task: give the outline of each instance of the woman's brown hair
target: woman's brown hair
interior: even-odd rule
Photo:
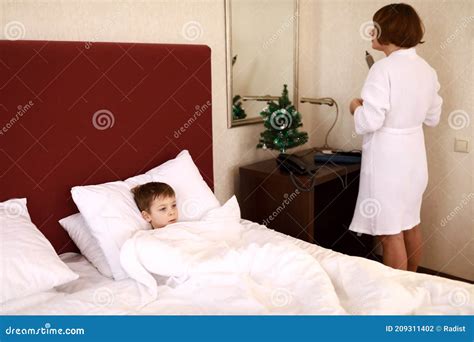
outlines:
[[[422,39],[424,34],[424,26],[416,11],[412,6],[403,3],[387,5],[381,8],[374,14],[373,18],[377,31],[377,39],[380,44],[385,45],[392,43],[397,46],[405,48],[410,48],[423,43]]]

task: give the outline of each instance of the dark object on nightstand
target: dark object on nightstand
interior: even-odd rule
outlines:
[[[344,152],[340,151],[336,152],[326,153],[319,151],[314,154],[314,161],[317,163],[323,163],[332,162],[338,164],[355,164],[353,163],[361,164],[361,151],[350,151]]]
[[[375,259],[373,248],[373,237],[365,234],[359,236],[355,233],[348,230],[355,208],[358,192],[360,164],[337,165],[333,164],[317,164],[315,175],[299,175],[294,172],[292,176],[284,169],[280,169],[275,159],[271,159],[240,168],[240,185],[239,202],[241,206],[242,218],[263,224],[270,228],[283,233],[342,253]],[[314,160],[314,150],[310,149],[295,154],[304,160]],[[314,186],[313,191],[301,191],[299,185],[306,189]]]
[[[307,161],[302,158],[297,157],[296,155],[288,154],[281,153],[276,160],[278,165],[282,170],[290,173],[292,172],[300,175],[311,174],[317,171],[318,167],[317,164],[312,161]]]

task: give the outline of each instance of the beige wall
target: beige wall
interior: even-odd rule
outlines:
[[[254,149],[262,126],[256,125],[227,129],[226,98],[224,0],[102,1],[12,1],[0,0],[0,37],[4,39],[4,28],[14,20],[24,25],[24,39],[114,41],[208,44],[212,50],[213,123],[215,193],[222,202],[238,188],[238,166],[271,157],[275,152]],[[465,138],[473,144],[474,124],[472,115],[473,101],[473,30],[474,25],[472,0],[424,1],[407,1],[416,6],[427,27],[426,42],[417,52],[438,70],[445,102],[442,121],[439,127],[425,130],[429,159],[430,182],[423,205],[422,226],[425,239],[423,266],[451,274],[474,280],[474,244],[473,240],[474,214],[474,201],[469,195],[473,193],[473,153],[453,153],[454,137]],[[364,50],[370,48],[370,44],[360,38],[359,29],[385,1],[301,0],[300,51],[300,96],[330,96],[335,98],[341,106],[341,117],[329,142],[332,146],[349,148],[360,147],[360,137],[355,136],[352,119],[347,110],[347,103],[353,97],[358,96],[367,71],[363,56]],[[306,104],[299,106],[303,116],[304,129],[310,133],[310,142],[307,146],[322,145],[326,128],[332,123],[334,111],[329,107],[316,107]],[[450,127],[447,116],[455,110],[462,110],[469,114],[471,123],[459,131]],[[382,58],[381,53],[375,53],[376,59]]]

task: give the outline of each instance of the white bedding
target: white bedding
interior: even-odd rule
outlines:
[[[70,253],[61,256],[71,269],[80,275],[79,279],[50,291],[5,303],[1,307],[0,314],[89,314],[138,314],[142,315],[157,314],[397,314],[474,314],[474,286],[466,283],[433,276],[391,269],[379,263],[361,258],[348,256],[275,232],[255,223],[242,220],[242,245],[247,256],[256,258],[248,260],[240,270],[248,270],[249,265],[257,267],[251,279],[242,280],[240,272],[214,273],[198,272],[194,268],[187,278],[154,276],[157,282],[156,293],[132,279],[117,281],[104,277],[81,256]],[[265,271],[265,266],[276,266],[287,275],[298,274],[299,279],[289,279]],[[252,241],[255,245],[264,245],[270,241],[278,241],[275,246],[264,251],[246,246],[245,241]],[[280,260],[257,257],[282,256],[280,248],[287,248],[292,251]],[[301,272],[301,267],[308,267],[307,275]]]
[[[267,229],[262,230],[255,234],[255,230],[250,230],[237,219],[225,220],[224,219],[194,222],[179,222],[160,229],[141,231],[136,232],[122,247],[121,256],[122,266],[133,279],[137,280],[152,297],[158,299],[162,297],[152,273],[170,278],[168,284],[174,286],[180,300],[185,298],[188,303],[193,302],[204,308],[211,305],[236,307],[233,303],[237,301],[239,313],[251,312],[261,314],[307,314],[311,313],[328,314],[346,314],[340,303],[330,279],[317,260],[311,254]]]

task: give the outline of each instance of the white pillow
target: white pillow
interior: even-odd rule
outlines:
[[[50,243],[31,221],[26,204],[26,198],[21,199],[13,199],[0,203],[0,303],[51,289],[56,286],[61,285],[78,278],[77,274],[71,271],[60,259]]]
[[[137,185],[154,181],[167,183],[175,190],[180,221],[198,220],[209,210],[220,206],[219,202],[203,179],[191,158],[188,151],[184,150],[174,159],[168,161],[142,175],[136,176],[123,181],[118,181],[99,185],[79,186],[72,188],[72,197],[90,229],[91,233],[98,242],[106,258],[114,279],[118,280],[128,278],[120,263],[120,249],[125,241],[136,231],[142,229],[150,229],[151,227],[142,217],[136,205],[130,190]]]
[[[211,222],[228,221],[240,222],[241,216],[240,206],[239,205],[235,195],[233,195],[225,204],[220,207],[210,210],[202,217],[203,221]]]
[[[62,219],[59,222],[63,228],[67,231],[69,235],[84,256],[105,276],[111,278],[112,274],[111,270],[103,253],[97,241],[93,236],[81,213],[77,213]]]

